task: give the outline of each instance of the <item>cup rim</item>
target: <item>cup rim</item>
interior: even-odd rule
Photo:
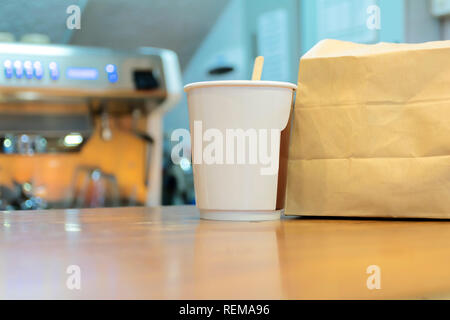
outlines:
[[[184,91],[186,92],[191,89],[195,88],[204,87],[230,87],[228,86],[235,87],[278,87],[291,89],[295,91],[297,89],[297,85],[287,82],[276,81],[248,80],[222,80],[218,81],[206,81],[190,83],[184,86]]]

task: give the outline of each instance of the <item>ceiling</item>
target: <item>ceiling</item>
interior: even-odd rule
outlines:
[[[85,1],[73,0],[44,0],[40,1],[18,0],[0,0],[0,32],[6,32],[13,33],[18,41],[22,35],[29,33],[41,33],[50,36],[51,41],[57,43],[64,43],[70,39],[71,31],[66,28],[66,9],[70,4],[75,4],[81,7]]]
[[[0,32],[12,32],[18,40],[25,33],[46,33],[54,43],[70,43],[79,45],[102,46],[122,49],[133,48],[141,46],[151,46],[171,49],[178,53],[182,68],[186,65],[228,2],[228,0],[63,0],[42,0],[38,1],[22,0],[0,0]],[[66,8],[73,4],[79,5],[82,11],[80,30],[68,30],[66,26]]]

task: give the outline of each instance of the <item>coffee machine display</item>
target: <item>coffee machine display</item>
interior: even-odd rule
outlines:
[[[46,191],[39,198],[30,195],[28,200],[23,191],[9,194],[17,195],[17,199],[0,199],[5,202],[21,204],[30,199],[38,199],[48,207],[72,207],[74,202],[67,199],[68,195],[82,195],[87,199],[95,198],[90,192],[98,189],[86,187],[87,183],[75,185],[72,180],[80,168],[95,168],[91,174],[101,173],[102,181],[114,182],[114,201],[74,201],[79,206],[88,206],[92,203],[108,206],[139,204],[157,205],[161,202],[163,140],[162,119],[163,114],[177,103],[182,93],[181,79],[177,56],[173,51],[148,47],[127,51],[121,51],[109,49],[55,45],[0,44],[0,185],[6,190],[19,190],[18,186],[29,185]],[[40,208],[44,205],[31,205],[29,209]],[[17,204],[18,209],[29,207]],[[87,190],[75,190],[83,187]]]

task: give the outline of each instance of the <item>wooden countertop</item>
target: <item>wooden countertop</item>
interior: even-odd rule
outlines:
[[[146,299],[267,299],[406,298],[450,298],[450,221],[405,221],[337,220],[298,218],[271,222],[230,222],[200,221],[197,208],[188,206],[174,207],[65,210],[0,213],[0,298],[119,299],[129,298]],[[81,290],[69,290],[65,282],[72,275],[65,273],[69,265],[79,265],[81,273]],[[378,265],[381,271],[381,289],[368,290],[366,283],[370,275],[365,272],[369,265]]]

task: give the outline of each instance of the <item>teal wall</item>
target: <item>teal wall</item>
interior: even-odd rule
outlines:
[[[379,32],[379,41],[386,42],[395,42],[397,43],[406,42],[405,35],[405,0],[378,0],[378,4],[381,10],[381,28]],[[418,0],[411,0],[416,1]]]
[[[289,81],[295,83],[297,82],[298,62],[300,55],[299,19],[298,19],[300,3],[300,0],[243,0],[244,4],[247,30],[248,34],[248,40],[251,44],[251,60],[249,64],[253,64],[253,59],[259,54],[257,48],[258,19],[262,14],[280,9],[286,10],[287,16],[288,36],[289,42],[287,50],[287,57],[290,71],[288,77],[284,79],[264,79],[264,73],[263,76],[263,80],[274,80]]]
[[[332,38],[342,40],[359,42],[363,43],[390,42],[405,42],[405,0],[300,0],[300,24],[301,52],[304,53],[307,51],[319,41],[325,38]],[[381,30],[369,30],[366,26],[365,22],[369,16],[366,11],[367,7],[372,4],[380,6],[381,20]],[[335,26],[332,32],[321,34],[319,32],[320,19],[325,19],[326,23],[331,26]],[[326,4],[326,12],[320,8],[320,3]],[[333,8],[335,8],[335,14],[333,14]]]

